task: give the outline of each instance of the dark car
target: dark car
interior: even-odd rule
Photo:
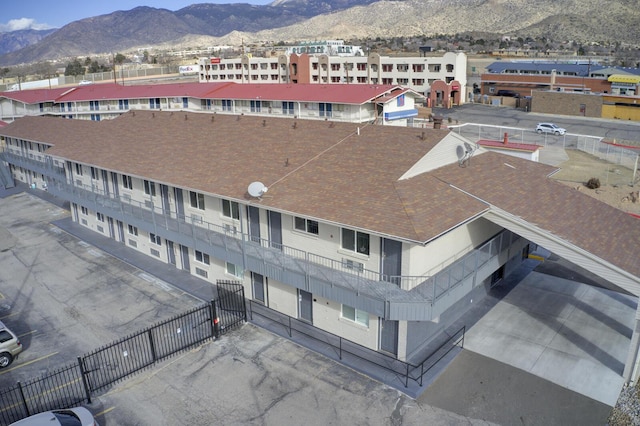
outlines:
[[[511,97],[519,98],[520,96],[518,93],[512,90],[498,90],[496,96]]]

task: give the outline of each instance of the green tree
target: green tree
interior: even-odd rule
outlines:
[[[115,56],[114,61],[115,63],[120,65],[126,61],[126,57],[120,53],[117,53]]]
[[[74,61],[67,64],[64,75],[67,76],[73,76],[84,75],[85,73],[85,69],[81,62],[80,62],[78,58],[77,57]]]
[[[84,62],[84,66],[90,66],[92,61],[90,57],[86,57],[85,61]]]

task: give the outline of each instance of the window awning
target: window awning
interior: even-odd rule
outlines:
[[[609,76],[608,81],[612,83],[623,83],[640,84],[640,76],[627,75],[617,74],[616,74]]]
[[[419,114],[417,109],[409,109],[407,110],[388,112],[384,113],[384,117],[385,121],[395,120],[400,119],[415,117]]]

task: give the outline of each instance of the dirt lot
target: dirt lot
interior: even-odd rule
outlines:
[[[640,201],[638,194],[640,187],[640,171],[637,172],[634,180],[633,171],[627,168],[618,166],[581,151],[573,150],[566,150],[569,160],[559,166],[561,170],[553,176],[553,178],[586,194],[626,212],[640,215]],[[589,189],[586,185],[587,181],[594,177],[600,180],[601,186],[597,189]]]

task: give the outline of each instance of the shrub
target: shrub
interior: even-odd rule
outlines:
[[[591,189],[596,189],[600,187],[601,186],[600,182],[598,178],[591,178],[587,181],[586,186]]]

